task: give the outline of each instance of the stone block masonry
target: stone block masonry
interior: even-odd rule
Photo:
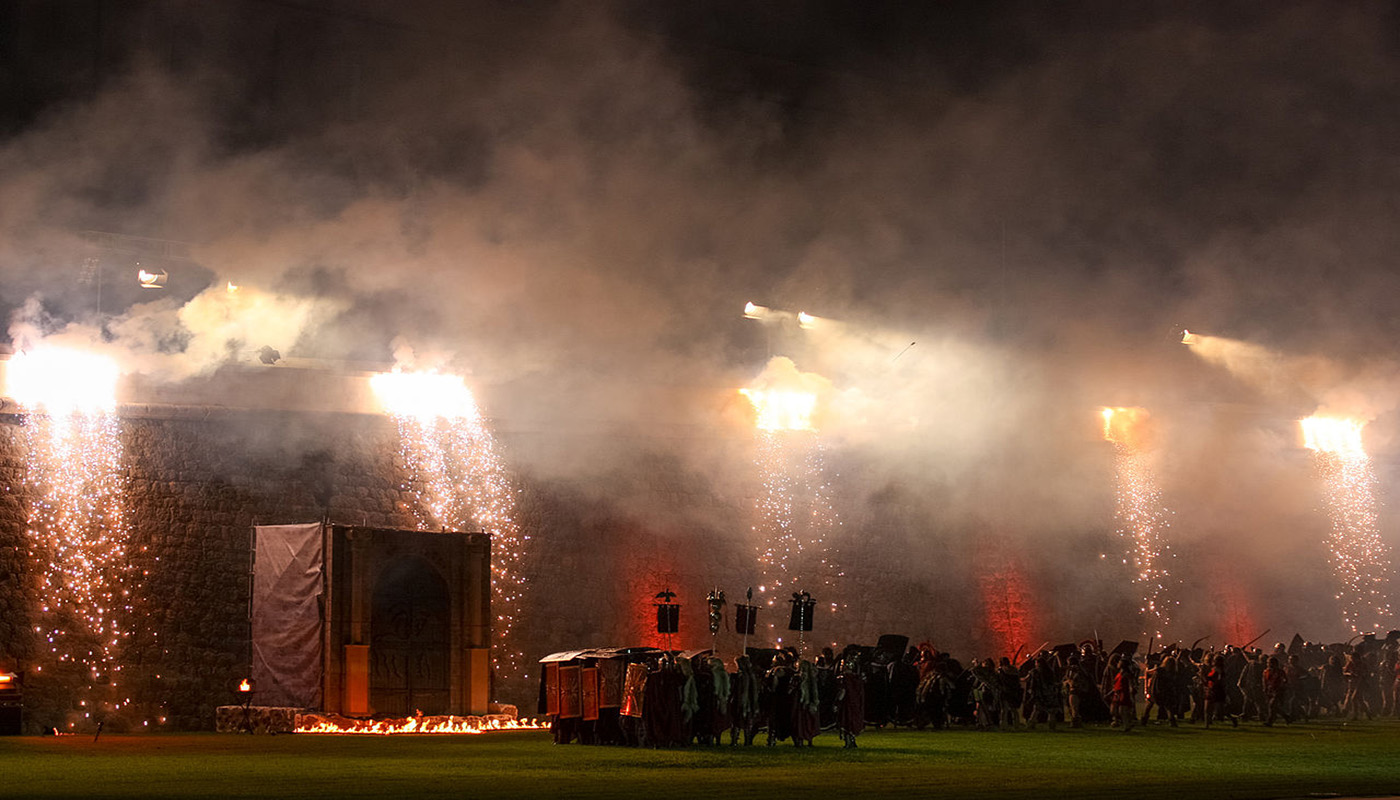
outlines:
[[[413,527],[407,496],[394,463],[394,427],[378,417],[175,408],[122,415],[122,434],[131,561],[134,567],[132,639],[123,646],[123,680],[138,709],[110,720],[109,729],[148,727],[207,729],[214,724],[214,707],[232,702],[236,684],[249,672],[249,584],[251,527],[258,523],[318,521],[326,515],[349,524]],[[0,417],[0,473],[7,479],[0,505],[0,654],[27,671],[26,728],[63,728],[86,713],[102,716],[102,710],[75,704],[70,682],[84,678],[52,665],[44,675],[44,652],[34,634],[36,567],[29,559],[26,537],[25,457],[19,416]]]
[[[213,728],[216,707],[237,702],[236,685],[249,671],[250,536],[253,525],[315,521],[327,516],[337,524],[414,528],[413,493],[404,489],[395,425],[383,416],[177,407],[124,409],[121,421],[131,560],[134,567],[132,637],[123,647],[123,675],[113,676],[135,700],[134,709],[116,715],[82,704],[87,676],[44,663],[45,651],[34,631],[37,580],[27,538],[26,466],[22,415],[0,416],[0,626],[0,664],[27,670],[26,729],[81,729],[101,717],[109,730],[145,729],[198,730]],[[611,484],[624,500],[563,481],[518,476],[517,518],[532,541],[524,567],[531,583],[519,609],[515,641],[528,669],[543,654],[568,647],[651,642],[650,597],[665,583],[688,599],[685,646],[707,646],[702,598],[716,580],[735,588],[752,581],[752,550],[743,541],[742,499],[725,498],[665,459],[644,461]],[[494,698],[532,710],[536,676],[497,676]],[[673,520],[687,515],[694,519],[683,526]]]
[[[216,707],[239,703],[235,686],[249,671],[250,538],[252,525],[319,521],[384,528],[415,528],[414,493],[405,489],[395,424],[386,416],[304,411],[247,411],[222,408],[139,406],[121,410],[121,432],[132,563],[141,580],[133,587],[132,636],[123,649],[120,688],[137,709],[117,714],[80,704],[90,676],[43,665],[45,652],[34,631],[38,581],[27,535],[26,457],[21,415],[0,415],[0,668],[26,670],[26,728],[31,732],[104,718],[106,729],[208,730],[214,726]],[[515,517],[530,541],[521,566],[528,580],[512,636],[526,666],[519,675],[494,675],[493,698],[533,713],[538,676],[533,666],[543,654],[580,647],[666,644],[656,633],[652,595],[669,587],[684,606],[676,648],[717,647],[730,657],[742,643],[730,626],[712,640],[706,625],[705,595],[718,585],[734,604],[761,581],[754,524],[755,487],[745,441],[721,441],[697,431],[693,438],[619,441],[599,434],[498,433],[503,459],[518,489]],[[804,584],[822,604],[809,646],[858,641],[872,644],[881,632],[933,638],[944,648],[983,647],[986,627],[980,600],[966,565],[975,561],[966,533],[940,526],[912,491],[907,498],[861,482],[865,470],[844,468],[834,499],[844,522],[827,540],[844,574],[835,588]],[[760,597],[760,633],[750,644],[771,644],[768,634],[786,636],[787,597]],[[565,474],[538,454],[551,448],[592,457],[588,475]],[[1066,595],[1042,569],[1039,579],[1051,596]],[[838,598],[845,605],[838,613],[824,610]],[[679,453],[702,451],[706,458],[688,460]]]

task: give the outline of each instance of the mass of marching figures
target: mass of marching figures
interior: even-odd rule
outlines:
[[[555,742],[660,747],[775,744],[811,746],[822,731],[832,732],[850,749],[866,727],[957,728],[995,730],[1106,726],[1129,732],[1140,725],[1222,725],[1298,723],[1321,717],[1356,719],[1400,715],[1400,631],[1381,641],[1370,635],[1356,643],[1310,644],[1299,639],[1265,648],[1194,649],[1172,645],[1154,653],[1138,654],[1136,642],[1125,642],[1109,652],[1096,640],[1042,650],[1026,658],[963,662],[926,644],[906,649],[904,636],[895,647],[848,646],[839,654],[827,647],[814,659],[800,658],[796,649],[755,649],[728,662],[705,651],[687,653],[640,648],[572,652],[548,664],[541,678],[541,713],[548,715]]]

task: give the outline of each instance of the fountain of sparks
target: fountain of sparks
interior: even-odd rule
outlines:
[[[1363,421],[1314,416],[1300,421],[1306,447],[1314,452],[1314,461],[1326,488],[1326,500],[1332,527],[1328,540],[1332,567],[1341,586],[1336,598],[1341,602],[1345,622],[1353,632],[1382,630],[1393,618],[1386,592],[1391,570],[1389,552],[1379,533],[1377,506],[1374,490],[1376,479],[1362,442]]]
[[[115,387],[120,373],[115,362],[100,355],[61,348],[43,347],[14,355],[7,365],[7,392],[25,411],[24,437],[28,454],[26,487],[33,497],[28,514],[28,538],[38,577],[39,613],[34,630],[48,647],[49,670],[87,685],[89,691],[77,702],[88,718],[102,710],[118,710],[132,702],[120,699],[121,645],[129,638],[133,581],[128,555],[131,533],[124,493],[120,428],[115,412]]]
[[[762,487],[756,501],[757,522],[752,528],[759,538],[760,590],[767,595],[766,606],[773,607],[785,602],[787,593],[818,585],[830,590],[839,574],[826,539],[830,532],[841,524],[831,500],[831,488],[826,478],[825,449],[814,424],[818,396],[815,392],[787,389],[748,389],[739,390],[755,411],[756,444],[755,459]],[[829,600],[833,593],[825,590],[822,595],[833,613],[842,605]]]
[[[1153,630],[1145,631],[1148,635],[1162,636],[1171,621],[1171,610],[1177,603],[1170,591],[1175,582],[1166,563],[1174,556],[1164,533],[1170,526],[1170,511],[1163,506],[1160,489],[1151,468],[1146,433],[1147,412],[1140,408],[1103,408],[1103,438],[1114,445],[1116,481],[1116,517],[1119,535],[1131,544],[1122,562],[1132,567],[1134,583],[1139,593],[1140,613]]]
[[[394,417],[399,435],[400,456],[407,473],[405,488],[414,495],[413,512],[420,530],[437,527],[464,530],[478,527],[491,535],[492,605],[495,614],[493,658],[498,674],[513,678],[524,665],[523,654],[513,646],[511,635],[526,580],[520,566],[528,539],[514,518],[516,493],[506,473],[495,442],[470,390],[461,376],[431,372],[393,372],[374,375],[370,384],[386,411]]]

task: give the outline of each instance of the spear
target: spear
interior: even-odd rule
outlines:
[[[753,590],[752,587],[748,587],[746,593],[746,603],[750,608],[749,612],[750,616],[754,613],[752,605]],[[742,650],[741,655],[747,655],[748,627],[745,625],[742,641]]]
[[[1269,628],[1248,642],[1240,648],[1241,650],[1246,649],[1253,644],[1261,639],[1271,631],[1271,628]]]

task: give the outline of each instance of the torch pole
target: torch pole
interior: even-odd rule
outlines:
[[[255,733],[251,712],[252,689],[245,693],[243,708],[243,728],[251,735]]]

